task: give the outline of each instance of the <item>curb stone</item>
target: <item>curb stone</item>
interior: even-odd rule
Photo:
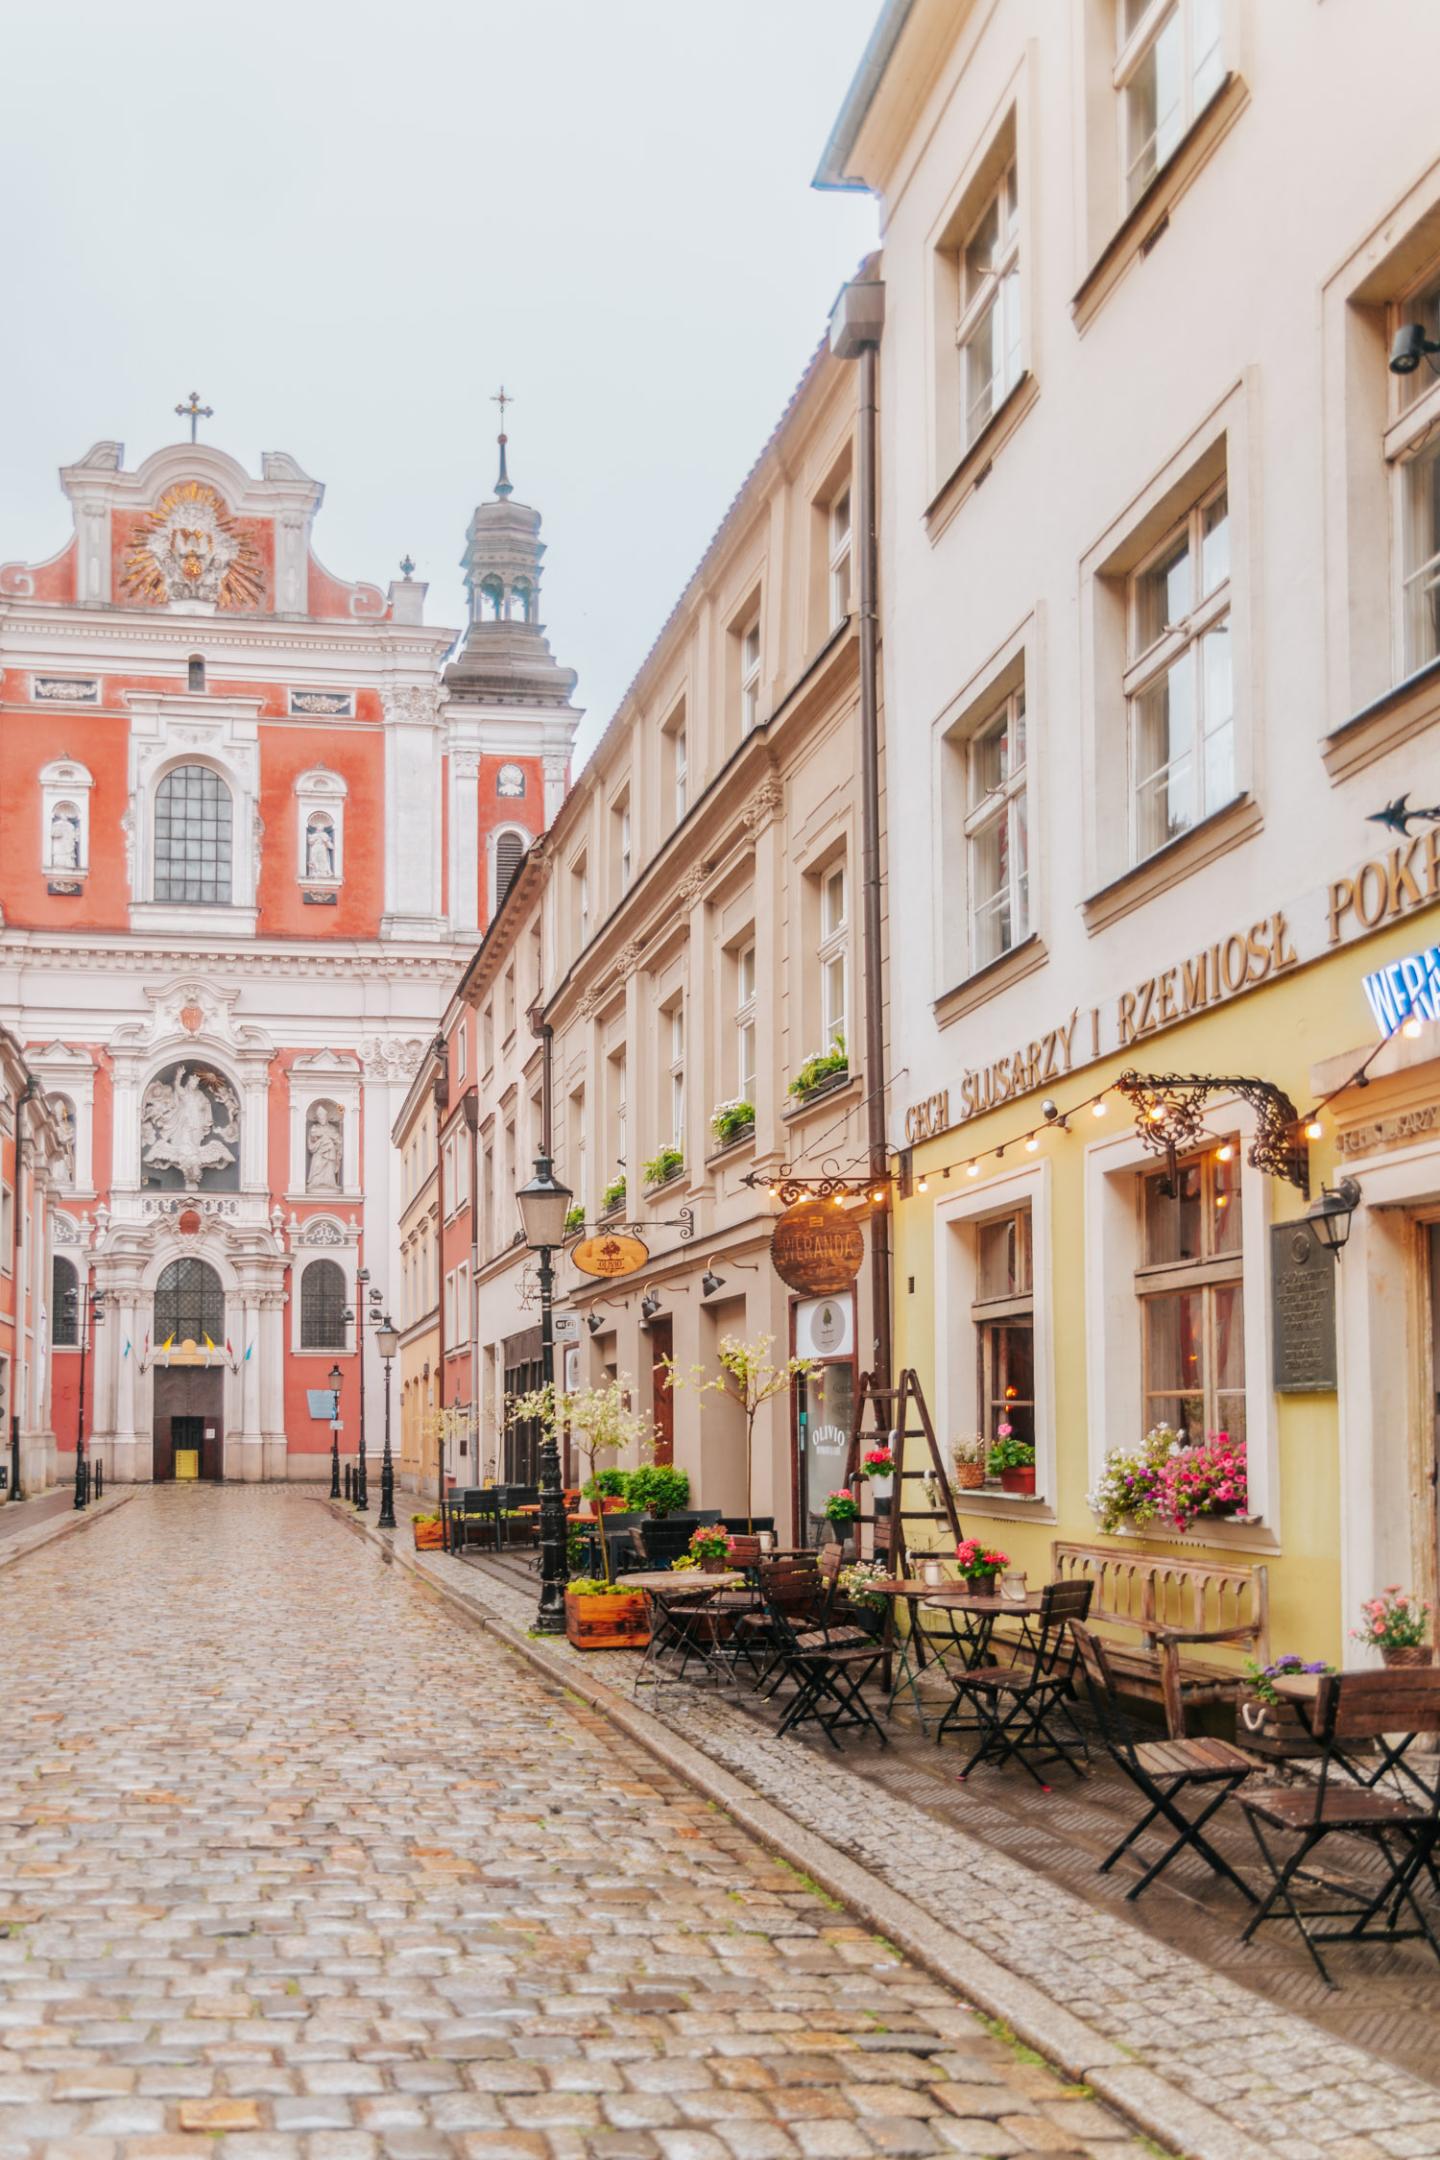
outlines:
[[[606,1683],[592,1678],[458,1589],[423,1572],[405,1547],[326,1498],[327,1511],[415,1581],[600,1714],[688,1784],[722,1807],[743,1829],[857,1914],[870,1927],[957,1993],[966,2004],[1007,2025],[1019,2040],[1094,2092],[1139,2131],[1186,2160],[1250,2160],[1259,2149],[1253,2137],[1180,2090],[1029,1981],[968,1943],[938,1919],[751,1788],[726,1768],[634,1707]]]
[[[61,1537],[84,1530],[126,1504],[134,1495],[134,1488],[127,1488],[90,1503],[83,1511],[68,1511],[46,1518],[31,1531],[21,1530],[0,1544],[0,1570]]]

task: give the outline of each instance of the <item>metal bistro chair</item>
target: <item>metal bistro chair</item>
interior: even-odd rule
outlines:
[[[688,1552],[695,1524],[690,1520],[670,1517],[655,1520],[642,1520],[634,1526],[646,1569],[672,1568],[675,1560]]]
[[[1246,1942],[1265,1921],[1289,1919],[1298,1929],[1323,1981],[1335,1986],[1317,1945],[1338,1941],[1424,1939],[1440,1961],[1440,1943],[1413,1892],[1416,1879],[1430,1864],[1440,1825],[1440,1785],[1428,1799],[1413,1799],[1346,1776],[1345,1757],[1361,1741],[1386,1742],[1384,1735],[1440,1733],[1440,1670],[1424,1666],[1321,1675],[1310,1723],[1322,1753],[1315,1782],[1293,1787],[1254,1786],[1238,1795],[1272,1883],[1243,1933]],[[1294,1887],[1317,1847],[1333,1836],[1347,1836],[1370,1844],[1381,1866],[1375,1887],[1359,1887],[1327,1871],[1321,1885],[1341,1903],[1300,1906]],[[1266,1831],[1296,1838],[1295,1851],[1282,1860]],[[1324,1919],[1348,1921],[1349,1925],[1323,1930],[1309,1924]],[[1414,1924],[1399,1924],[1406,1911]]]
[[[1128,1901],[1136,1900],[1184,1850],[1192,1851],[1217,1874],[1239,1889],[1248,1902],[1257,1903],[1253,1891],[1202,1834],[1208,1821],[1255,1771],[1255,1760],[1233,1744],[1217,1738],[1137,1740],[1133,1725],[1118,1701],[1116,1683],[1102,1642],[1085,1627],[1074,1623],[1070,1629],[1101,1735],[1113,1760],[1148,1802],[1148,1810],[1098,1866],[1105,1873],[1160,1818],[1177,1835],[1125,1893]],[[1207,1802],[1196,1816],[1186,1816],[1178,1797],[1193,1786],[1209,1792]]]
[[[962,1783],[983,1760],[999,1768],[1013,1758],[1047,1793],[1052,1788],[1040,1770],[1049,1763],[1063,1763],[1079,1777],[1090,1756],[1087,1742],[1069,1707],[1078,1655],[1071,1633],[1072,1622],[1083,1622],[1088,1615],[1094,1584],[1088,1580],[1048,1584],[1041,1594],[1041,1610],[1035,1625],[1033,1655],[1018,1657],[1015,1665],[984,1665],[954,1675],[954,1697],[937,1730],[938,1742],[966,1705],[974,1711],[978,1742],[957,1777]]]

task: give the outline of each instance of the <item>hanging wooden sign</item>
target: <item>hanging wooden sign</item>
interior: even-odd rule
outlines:
[[[570,1249],[570,1259],[580,1272],[593,1277],[611,1279],[629,1274],[644,1265],[649,1260],[649,1249],[640,1238],[619,1232],[599,1235],[582,1240]]]
[[[808,1199],[794,1203],[777,1219],[771,1241],[771,1260],[777,1274],[789,1287],[811,1296],[832,1296],[849,1287],[858,1274],[864,1257],[865,1242],[860,1223],[830,1200]]]

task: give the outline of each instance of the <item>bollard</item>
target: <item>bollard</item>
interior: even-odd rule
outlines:
[[[94,1469],[94,1496],[97,1501],[103,1498],[104,1484],[103,1462],[97,1459]]]
[[[344,1497],[348,1501],[352,1498],[352,1465],[347,1461],[344,1466]]]

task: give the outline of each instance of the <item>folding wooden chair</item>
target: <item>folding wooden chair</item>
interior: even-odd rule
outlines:
[[[1247,1942],[1264,1921],[1289,1919],[1299,1930],[1319,1974],[1329,1987],[1335,1985],[1317,1945],[1337,1941],[1424,1939],[1440,1961],[1440,1943],[1413,1892],[1416,1879],[1430,1863],[1440,1825],[1440,1785],[1428,1799],[1409,1799],[1347,1776],[1345,1754],[1359,1742],[1440,1732],[1440,1670],[1422,1666],[1320,1676],[1310,1728],[1322,1751],[1316,1781],[1292,1787],[1254,1786],[1238,1795],[1271,1881],[1271,1888],[1243,1932]],[[1327,1872],[1322,1889],[1342,1902],[1301,1906],[1295,1894],[1310,1857],[1324,1841],[1338,1835],[1368,1843],[1380,1864],[1376,1887],[1350,1885]],[[1283,1860],[1265,1831],[1297,1838],[1295,1850]],[[1322,1930],[1309,1923],[1327,1919],[1348,1921],[1346,1926]],[[1407,1912],[1413,1924],[1400,1925]]]
[[[1127,1900],[1136,1900],[1182,1851],[1192,1851],[1215,1872],[1236,1886],[1251,1904],[1257,1901],[1251,1889],[1203,1835],[1204,1826],[1255,1770],[1255,1760],[1225,1740],[1205,1738],[1145,1741],[1136,1739],[1134,1727],[1121,1706],[1103,1642],[1082,1625],[1072,1624],[1071,1633],[1096,1719],[1110,1756],[1148,1802],[1148,1810],[1099,1865],[1099,1872],[1106,1872],[1159,1818],[1177,1834],[1126,1893]],[[1178,1803],[1179,1795],[1192,1787],[1213,1789],[1199,1814],[1189,1818]]]
[[[1079,1776],[1089,1758],[1088,1742],[1068,1706],[1073,1694],[1077,1652],[1070,1633],[1072,1623],[1086,1619],[1094,1586],[1089,1580],[1047,1584],[1041,1595],[1041,1610],[1034,1629],[1034,1654],[1018,1655],[1014,1665],[990,1664],[954,1674],[954,1697],[938,1728],[937,1742],[966,1706],[973,1711],[979,1740],[958,1776],[962,1783],[983,1760],[999,1768],[1014,1758],[1045,1792],[1052,1789],[1040,1769],[1050,1763],[1063,1763]]]
[[[871,1730],[886,1747],[889,1739],[864,1698],[863,1688],[885,1657],[884,1642],[843,1622],[836,1628],[795,1626],[789,1616],[778,1606],[774,1611],[777,1653],[784,1675],[795,1682],[796,1692],[777,1728],[778,1738],[813,1720],[838,1752],[837,1732],[848,1729]]]

